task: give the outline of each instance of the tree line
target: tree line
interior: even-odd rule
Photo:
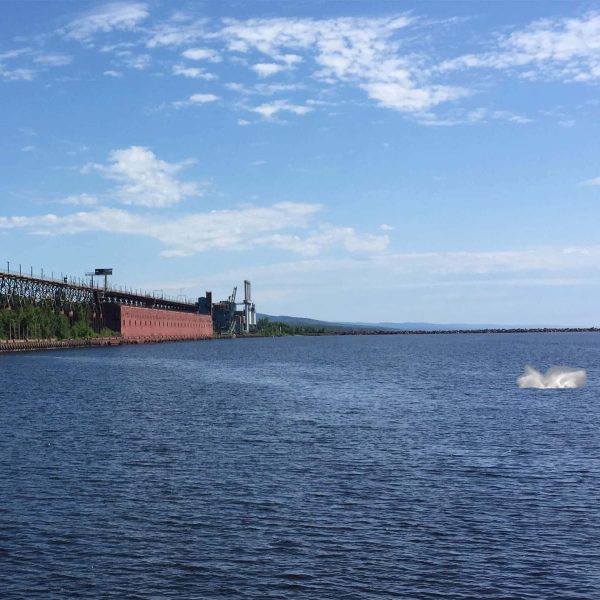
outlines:
[[[93,316],[92,309],[84,304],[67,313],[42,305],[26,304],[18,307],[0,309],[0,339],[62,339],[85,338],[101,335],[115,335],[115,333],[105,328],[100,332],[95,332],[92,326]]]
[[[264,336],[276,336],[299,335],[316,335],[328,333],[327,329],[323,327],[301,326],[290,325],[282,322],[272,322],[266,317],[258,319],[256,331],[257,335]]]

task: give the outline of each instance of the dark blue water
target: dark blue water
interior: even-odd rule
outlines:
[[[0,356],[0,597],[5,598],[428,598],[600,599],[600,334],[531,334],[527,335],[487,335],[293,338],[186,343]],[[572,390],[519,390],[514,382],[527,362],[541,369],[559,363],[588,369],[588,388]]]

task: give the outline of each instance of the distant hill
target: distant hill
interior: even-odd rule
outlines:
[[[454,330],[469,330],[492,329],[509,328],[513,327],[512,325],[482,324],[464,324],[460,323],[440,324],[421,322],[404,322],[400,323],[382,322],[380,323],[370,324],[354,323],[355,326],[365,325],[379,329],[408,330],[412,331],[419,330],[443,331]]]
[[[353,322],[334,322],[318,320],[309,318],[288,316],[282,315],[277,316],[262,314],[258,314],[257,318],[267,318],[272,322],[281,322],[292,326],[326,328],[332,330],[386,330],[417,331],[467,330],[490,329],[507,328],[512,326],[502,326],[490,324],[438,324],[419,322],[405,322],[401,323],[385,322],[375,323]]]
[[[281,315],[277,316],[257,313],[257,319],[263,318],[267,318],[272,322],[277,322],[284,323],[291,326],[323,328],[334,330],[347,330],[353,327],[349,324],[330,322],[307,318],[299,317],[285,316]],[[377,328],[366,325],[360,325],[356,328],[365,329],[375,329]]]

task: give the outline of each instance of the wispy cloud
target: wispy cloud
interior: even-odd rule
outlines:
[[[401,45],[396,36],[398,32],[410,26],[414,20],[408,14],[382,18],[292,19],[279,18],[271,19],[254,19],[246,21],[227,20],[218,35],[224,39],[230,51],[244,53],[254,50],[273,59],[275,63],[261,63],[265,75],[284,69],[276,61],[284,56],[299,56],[287,53],[290,49],[312,54],[318,70],[314,74],[325,83],[350,83],[362,89],[381,106],[409,113],[423,111],[443,103],[463,97],[469,93],[465,88],[429,82],[429,77],[420,60],[401,51]]]
[[[190,160],[178,163],[169,163],[160,159],[148,148],[137,146],[133,146],[123,149],[110,151],[108,164],[89,163],[83,169],[83,173],[98,172],[105,178],[115,181],[120,184],[114,191],[115,197],[123,203],[150,207],[166,207],[180,202],[186,198],[200,195],[201,191],[198,183],[178,180],[176,176],[182,168],[190,164]]]
[[[178,47],[190,44],[194,44],[207,35],[206,20],[202,19],[189,22],[183,22],[179,20],[160,24],[154,27],[146,41],[147,48],[172,47]]]
[[[442,62],[439,71],[469,70],[485,68],[502,70],[519,69],[522,76],[530,78],[542,78],[581,82],[590,82],[600,79],[600,13],[590,12],[581,17],[574,17],[536,20],[525,28],[499,37],[495,49],[477,54],[467,54]]]
[[[35,76],[35,70],[28,68],[7,68],[0,63],[0,78],[6,81],[32,81]]]
[[[382,250],[388,243],[384,236],[361,235],[351,228],[339,228],[331,226],[322,226],[306,235],[283,233],[289,230],[305,229],[321,210],[320,204],[282,202],[266,207],[252,207],[240,209],[188,214],[184,216],[170,217],[134,213],[123,209],[105,208],[62,215],[51,214],[32,216],[0,217],[0,230],[21,229],[37,235],[69,235],[93,231],[126,235],[151,237],[166,246],[162,254],[166,256],[187,256],[211,250],[245,250],[258,247],[278,248],[309,256],[313,256],[328,248],[339,246],[350,252],[362,253]],[[82,196],[73,198],[75,204]]]
[[[269,120],[279,113],[282,112],[292,113],[298,115],[306,115],[314,109],[312,107],[292,103],[285,100],[278,100],[269,103],[265,103],[250,109],[251,111],[259,114]]]
[[[259,83],[249,86],[234,82],[225,83],[225,87],[229,90],[247,96],[251,95],[270,96],[282,93],[294,92],[303,89],[302,85],[298,83],[289,84],[275,83]],[[307,104],[316,104],[316,101],[307,100]]]
[[[341,246],[347,251],[353,253],[362,253],[366,255],[383,252],[389,246],[389,239],[387,235],[359,234],[353,227],[338,227],[330,225],[323,225],[308,236],[274,234],[263,239],[263,243],[268,246],[290,251],[309,256],[315,256],[320,254],[326,249],[337,246]]]
[[[397,274],[426,272],[432,274],[447,275],[459,273],[484,274],[500,272],[559,271],[567,269],[590,268],[598,268],[600,256],[600,246],[569,246],[567,247],[538,247],[529,249],[481,252],[440,252],[391,254],[374,258],[373,262]]]
[[[151,56],[145,53],[137,54],[127,51],[119,53],[120,62],[126,67],[138,70],[144,70],[150,67],[152,60]]]
[[[18,48],[0,52],[0,61],[11,60],[31,53],[32,49],[28,47]]]
[[[190,48],[182,52],[182,56],[190,60],[199,61],[205,60],[211,62],[219,62],[222,60],[220,54],[215,50],[207,48]]]
[[[179,64],[177,64],[172,66],[172,71],[174,75],[182,76],[187,78],[208,80],[212,80],[217,79],[215,75],[206,71],[205,69],[198,67],[191,67]]]
[[[178,109],[190,106],[199,106],[205,104],[214,102],[220,99],[220,97],[214,94],[206,93],[197,93],[190,96],[187,100],[181,101],[176,101],[172,103],[173,107]]]
[[[275,63],[259,63],[252,65],[251,69],[261,77],[268,77],[276,74],[280,72],[285,70],[285,66]]]
[[[600,271],[600,245],[575,247],[567,246],[538,247],[500,251],[480,251],[401,253],[379,252],[355,256],[312,258],[257,267],[255,271],[264,274],[270,273],[275,276],[282,274],[297,276],[305,272],[314,283],[316,273],[334,274],[338,277],[343,273],[368,280],[377,281],[379,286],[392,287],[411,286],[442,286],[513,283],[524,285],[569,285],[575,283],[589,283],[589,270]]]
[[[97,33],[108,33],[112,31],[132,31],[150,15],[146,4],[135,2],[113,2],[95,8],[75,18],[66,26],[62,32],[65,37],[83,42],[89,42]]]
[[[591,179],[583,181],[580,185],[591,186],[600,186],[600,177],[596,177]]]
[[[71,64],[73,60],[73,57],[68,55],[57,53],[43,53],[38,55],[32,60],[36,63],[43,66],[55,67],[64,66]]]
[[[93,206],[99,203],[97,196],[85,193],[81,193],[68,196],[59,201],[62,204],[70,205],[75,206]]]

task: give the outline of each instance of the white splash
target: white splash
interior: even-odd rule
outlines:
[[[563,366],[554,366],[547,370],[545,374],[538,371],[531,366],[527,365],[522,375],[517,379],[517,383],[520,388],[554,389],[567,388],[578,388],[586,386],[586,369],[574,368]]]

